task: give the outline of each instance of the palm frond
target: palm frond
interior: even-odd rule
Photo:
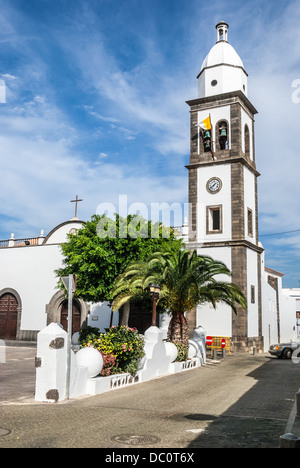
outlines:
[[[229,304],[236,313],[238,306],[247,308],[247,301],[240,288],[229,281],[224,281],[224,277],[231,278],[231,272],[225,264],[210,257],[198,255],[196,251],[169,249],[152,253],[145,262],[135,262],[129,265],[123,273],[116,279],[113,292],[113,306],[114,310],[145,290],[153,283],[161,285],[160,300],[172,311],[179,311],[183,313],[201,303],[210,302],[215,308],[218,302]]]

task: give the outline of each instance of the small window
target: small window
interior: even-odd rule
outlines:
[[[247,125],[245,125],[244,139],[245,149],[245,153],[246,157],[250,157],[250,136],[249,129]]]
[[[249,207],[247,210],[247,214],[248,232],[248,236],[253,237],[253,213],[251,209]]]
[[[255,286],[253,285],[251,285],[251,303],[254,304],[255,302]]]
[[[222,207],[223,206],[220,205],[216,206],[211,206],[207,207],[207,234],[220,233],[222,233]]]
[[[217,83],[217,80],[212,80],[211,82],[211,86],[213,86],[213,87],[217,85],[218,81]]]

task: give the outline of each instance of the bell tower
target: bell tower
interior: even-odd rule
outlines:
[[[217,33],[217,41],[204,60],[198,78],[198,98],[186,102],[190,108],[190,161],[187,167],[189,174],[189,248],[198,249],[198,253],[210,256],[225,263],[232,272],[232,281],[240,286],[247,298],[248,304],[247,312],[240,309],[237,316],[227,305],[219,304],[216,311],[208,305],[198,306],[196,313],[196,323],[203,326],[209,335],[231,337],[235,349],[246,350],[254,346],[262,349],[261,278],[261,265],[260,256],[263,250],[258,243],[257,180],[259,174],[256,168],[254,140],[254,117],[257,111],[247,97],[248,89],[248,77],[241,59],[228,41],[228,24],[223,21],[216,25]]]

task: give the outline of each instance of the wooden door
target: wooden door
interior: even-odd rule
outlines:
[[[17,300],[13,294],[9,293],[6,293],[1,296],[0,301],[0,338],[3,339],[12,339],[12,340],[16,339],[17,329],[18,308],[18,304]]]
[[[73,302],[72,313],[72,335],[76,332],[80,331],[81,320],[81,316],[80,312],[79,307],[75,302]],[[62,306],[61,313],[61,324],[66,332],[67,330],[68,332],[68,303],[69,302],[65,301]]]
[[[151,325],[152,321],[152,311],[148,310],[150,309],[145,307],[133,304],[130,304],[130,313],[128,322],[128,326],[137,329],[139,333],[143,334]],[[158,317],[157,320],[158,322]]]

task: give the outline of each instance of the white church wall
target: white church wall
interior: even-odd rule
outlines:
[[[242,69],[231,67],[224,67],[218,66],[205,69],[198,79],[198,93],[199,97],[206,97],[229,92],[241,89],[247,96],[247,78],[245,74]],[[214,86],[210,85],[213,81],[217,81],[217,84]]]
[[[270,344],[275,344],[279,341],[284,342],[288,342],[296,339],[297,335],[296,316],[296,296],[290,298],[289,289],[282,289],[282,275],[279,273],[267,271],[262,268],[262,317],[264,341],[264,350],[268,351]],[[268,280],[268,276],[270,275],[277,278],[278,290],[278,297],[276,290],[269,285]],[[279,305],[279,315],[280,337],[278,336],[277,313]],[[264,253],[262,256],[262,267],[264,264]],[[300,296],[300,289],[299,291],[299,298]],[[277,301],[279,302],[277,307]]]
[[[1,266],[0,275],[0,291],[7,289],[17,293],[21,302],[21,312],[20,331],[38,331],[46,327],[47,321],[46,306],[57,291],[57,280],[54,271],[62,266],[62,257],[60,244],[67,240],[67,235],[71,230],[78,229],[82,226],[82,222],[75,220],[67,221],[54,228],[45,239],[46,243],[41,245],[22,245],[0,248],[0,262]]]
[[[46,239],[46,244],[59,244],[63,243],[67,241],[67,236],[71,231],[73,234],[75,230],[77,230],[81,228],[83,224],[78,220],[74,220],[74,222],[69,221],[61,224],[52,230],[48,235]]]
[[[56,292],[57,279],[53,271],[62,265],[62,259],[61,254],[57,245],[43,245],[41,246],[24,246],[1,249],[0,256],[1,261],[0,280],[0,290],[7,288],[13,289],[19,294],[22,303],[21,326],[21,330],[40,330],[46,326],[46,319],[45,306]]]
[[[206,255],[211,257],[215,260],[222,261],[220,262],[226,263],[225,264],[230,271],[231,271],[232,262],[231,257],[231,247],[203,247],[197,250],[199,256],[200,255]],[[217,278],[220,279],[227,281],[231,281],[231,278],[227,276],[223,275],[218,275]]]
[[[255,188],[255,177],[251,171],[244,167],[244,188],[245,186],[244,195],[244,219],[245,239],[250,242],[255,243],[256,235],[256,221],[255,223],[256,215],[256,211]],[[248,232],[248,209],[252,210],[252,237]]]
[[[264,337],[264,351],[267,352],[270,345],[278,342],[277,317],[277,299],[276,292],[263,278],[262,285],[262,333]]]
[[[280,311],[280,342],[287,342],[295,340],[297,337],[296,314],[296,300],[293,298],[288,296],[283,293],[281,293],[279,297]]]
[[[258,283],[257,260],[257,253],[251,249],[247,249],[247,287],[248,307],[247,311],[248,315],[248,336],[250,337],[259,336],[258,323],[258,314],[259,310],[258,303]],[[254,292],[254,299],[252,296]]]
[[[202,304],[197,307],[196,326],[201,326],[205,329],[208,336],[226,336],[230,337],[232,334],[232,311],[230,307],[225,304],[219,304],[215,310],[213,306],[206,303],[207,304]],[[231,271],[231,248],[227,247],[224,248],[220,247],[216,247],[212,248],[204,248],[198,249],[198,255],[207,255],[216,260],[222,261]],[[216,279],[230,282],[231,278],[224,275],[218,275]]]
[[[300,288],[284,288],[283,287],[282,292],[283,297],[285,297],[289,298],[289,303],[288,301],[289,306],[288,308],[286,307],[289,311],[288,315],[291,315],[291,321],[293,321],[294,319],[295,325],[295,332],[296,336],[300,336]],[[293,317],[293,313],[295,313],[294,318]],[[297,316],[298,313],[298,318]]]
[[[217,305],[215,310],[212,305],[206,304],[202,304],[197,307],[197,327],[202,326],[205,330],[208,336],[219,336],[232,337],[232,311],[230,307],[225,304]]]
[[[88,316],[88,323],[87,321],[88,326],[99,328],[100,332],[105,332],[105,329],[110,327],[111,319],[112,317],[112,326],[117,326],[119,322],[119,315],[118,311],[112,313],[111,308],[108,302],[102,302],[97,303],[90,303],[90,312]]]

